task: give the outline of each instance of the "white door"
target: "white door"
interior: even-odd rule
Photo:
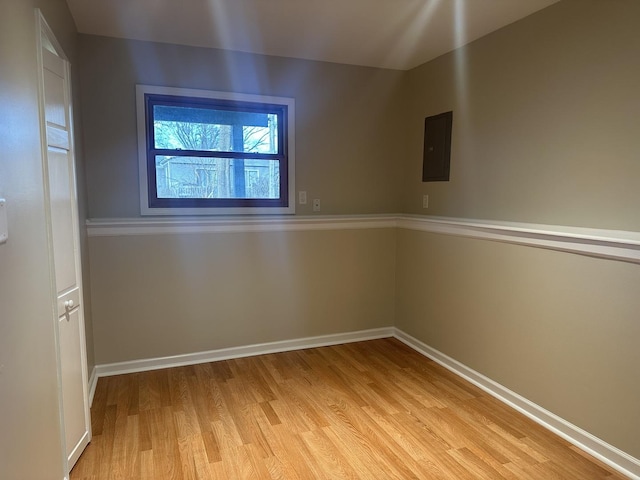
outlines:
[[[79,244],[79,229],[77,205],[70,92],[70,68],[46,24],[42,23],[41,62],[42,111],[44,115],[44,128],[46,132],[46,149],[44,153],[45,188],[48,192],[51,244],[54,265],[57,311],[57,333],[62,411],[62,419],[68,469],[72,468],[91,438],[83,307],[81,303],[82,298],[81,271]]]

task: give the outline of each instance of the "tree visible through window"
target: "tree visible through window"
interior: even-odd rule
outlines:
[[[289,198],[288,105],[202,97],[144,93],[145,144],[148,203],[149,208],[175,208],[266,207],[289,207]]]

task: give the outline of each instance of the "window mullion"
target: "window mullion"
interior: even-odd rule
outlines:
[[[173,156],[219,158],[242,159],[270,160],[281,161],[284,159],[284,155],[280,154],[271,154],[247,152],[232,152],[214,151],[192,150],[155,149],[150,149],[149,152],[151,157],[160,156]]]

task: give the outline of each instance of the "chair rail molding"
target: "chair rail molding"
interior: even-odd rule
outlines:
[[[272,232],[396,228],[514,244],[640,264],[640,232],[538,224],[429,216],[397,214],[382,214],[378,215],[340,215],[238,218],[234,217],[194,219],[174,218],[155,219],[139,218],[109,219],[88,219],[86,223],[88,237],[210,233],[257,232]]]
[[[451,218],[402,215],[397,218],[397,227],[406,229],[508,243],[553,250],[633,263],[640,263],[640,232],[588,228],[524,223]]]

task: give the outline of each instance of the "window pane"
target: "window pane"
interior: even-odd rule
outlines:
[[[263,153],[278,154],[278,128],[277,115],[274,113],[242,111],[161,105],[153,105],[154,131],[154,146],[158,149],[172,149],[214,151]]]
[[[238,159],[184,156],[155,156],[156,172],[157,198],[187,198],[210,199],[222,198],[253,199],[279,199],[280,177],[280,163],[276,160],[250,159]]]
[[[256,126],[243,126],[243,144],[244,152],[274,154],[278,153],[278,140],[277,117],[276,115],[269,115],[268,125],[266,127]]]

